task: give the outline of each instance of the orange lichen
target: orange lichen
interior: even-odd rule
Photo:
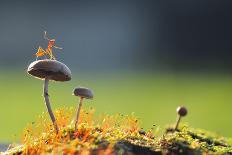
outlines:
[[[138,122],[137,118],[133,115],[127,115],[117,114],[113,116],[108,115],[104,114],[99,117],[94,116],[95,109],[91,108],[88,110],[81,110],[79,124],[77,132],[74,131],[74,120],[75,112],[74,108],[63,108],[55,111],[56,121],[60,129],[57,135],[47,114],[43,113],[34,123],[29,124],[27,128],[24,130],[22,138],[23,148],[23,153],[27,154],[38,154],[44,152],[49,152],[54,154],[62,152],[72,154],[89,154],[89,150],[96,150],[98,154],[106,154],[104,155],[112,154],[112,150],[113,144],[116,140],[120,139],[137,134],[139,129]],[[97,144],[102,141],[111,141],[104,149],[99,149]]]

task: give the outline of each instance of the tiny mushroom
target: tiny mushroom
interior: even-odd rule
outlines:
[[[29,74],[34,77],[39,79],[44,80],[43,91],[44,101],[51,119],[53,123],[54,127],[57,133],[59,130],[58,125],[57,125],[55,117],[52,111],[51,105],[50,104],[48,90],[48,86],[49,80],[55,81],[59,81],[64,82],[62,81],[67,81],[71,80],[71,72],[69,68],[64,64],[56,60],[52,60],[47,59],[43,60],[40,60],[32,62],[29,66],[27,70],[28,74]]]
[[[78,121],[80,113],[81,108],[82,106],[82,102],[84,98],[89,99],[93,99],[93,93],[91,89],[82,87],[77,87],[79,88],[75,88],[73,92],[73,95],[81,97],[80,98],[79,103],[76,116],[75,125],[75,131],[77,131],[78,127]]]
[[[183,106],[179,106],[176,110],[178,114],[176,124],[174,129],[177,130],[181,119],[182,117],[187,115],[187,108]]]

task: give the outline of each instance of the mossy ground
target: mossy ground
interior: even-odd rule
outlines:
[[[232,139],[222,137],[206,131],[194,129],[182,125],[179,130],[175,132],[172,128],[168,128],[164,134],[161,137],[156,134],[157,130],[153,129],[146,131],[141,130],[138,119],[133,115],[126,115],[118,114],[111,116],[105,114],[98,116],[94,116],[94,109],[82,110],[79,123],[78,131],[74,132],[74,127],[73,116],[75,116],[75,110],[72,108],[68,108],[64,109],[55,110],[55,113],[60,130],[58,134],[54,131],[49,118],[46,114],[39,116],[38,120],[28,125],[23,134],[22,139],[22,145],[16,146],[1,154],[67,154],[90,155],[94,154],[99,155],[108,155],[112,154],[125,155],[142,154],[140,155],[173,154],[232,154]]]

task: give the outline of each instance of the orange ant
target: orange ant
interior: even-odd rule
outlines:
[[[55,46],[55,39],[50,39],[47,37],[47,33],[45,30],[44,35],[44,39],[48,40],[48,45],[46,49],[45,50],[41,47],[39,45],[39,47],[36,54],[37,58],[36,59],[37,61],[38,57],[40,57],[45,56],[47,59],[46,55],[50,55],[49,56],[51,60],[53,59],[54,60],[56,59],[54,55],[53,56],[52,47],[59,49],[63,49],[62,48]]]

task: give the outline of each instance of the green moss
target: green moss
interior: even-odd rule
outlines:
[[[183,154],[218,154],[232,154],[232,139],[228,138],[222,137],[214,133],[199,129],[195,129],[185,126],[177,131],[173,132],[173,130],[169,129],[167,129],[167,133],[164,135],[167,142],[167,144],[170,149],[170,151],[174,151],[177,150],[181,152],[186,152]]]
[[[161,137],[155,135],[152,130],[146,131],[141,130],[138,119],[133,115],[128,115],[126,116],[118,114],[113,116],[105,115],[101,115],[100,117],[94,116],[94,110],[82,111],[81,113],[78,131],[74,132],[74,125],[72,119],[73,113],[76,112],[72,109],[61,109],[56,111],[57,120],[60,130],[58,134],[55,133],[48,117],[45,115],[40,116],[37,122],[28,126],[23,135],[22,145],[12,148],[3,154],[39,154],[43,153],[54,154],[81,154],[85,155],[92,154],[118,154],[122,155],[133,154],[153,155],[160,154],[184,154],[182,155],[191,154],[232,154],[232,139],[219,136],[213,133],[198,129],[194,129],[186,126],[181,126],[178,131],[168,127],[166,131]]]

